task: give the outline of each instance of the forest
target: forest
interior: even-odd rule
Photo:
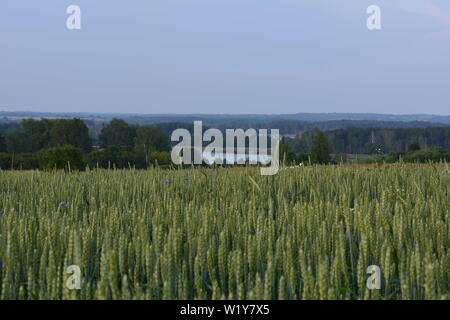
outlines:
[[[332,153],[363,154],[383,154],[393,152],[407,151],[409,147],[412,143],[418,143],[421,149],[426,149],[433,147],[450,148],[450,126],[444,127],[412,128],[357,128],[351,127],[324,132]],[[311,148],[313,139],[317,132],[316,129],[298,134],[295,138],[288,140],[288,144],[292,148],[294,152],[308,152]]]
[[[184,128],[192,131],[193,123],[172,122],[143,125],[131,124],[121,119],[115,118],[108,122],[103,123],[97,134],[93,134],[91,123],[77,118],[63,119],[23,119],[18,127],[15,123],[1,123],[0,128],[0,169],[39,169],[68,168],[82,170],[87,167],[116,168],[134,168],[143,169],[152,165],[171,166],[170,152],[171,146],[169,137],[172,131],[178,128]],[[334,130],[322,131],[317,128],[305,131],[299,131],[297,135],[286,135],[282,140],[280,149],[282,160],[288,164],[310,163],[333,164],[350,161],[347,155],[365,155],[365,162],[395,162],[401,160],[411,162],[450,161],[450,126],[436,127],[432,126],[415,128],[360,128],[350,127]]]

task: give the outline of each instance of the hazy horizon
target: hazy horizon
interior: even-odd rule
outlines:
[[[218,113],[220,112],[212,113],[154,113],[132,112],[111,112],[105,111],[101,112],[93,111],[45,111],[20,110],[22,109],[14,110],[9,110],[5,108],[1,108],[0,112],[17,113],[65,113],[78,114],[76,113],[85,114],[111,114],[134,115],[195,115],[212,115],[228,115],[232,116],[234,115],[243,116],[247,115],[270,116],[282,115],[303,114],[311,114],[315,115],[322,114],[348,114],[357,115],[359,114],[395,116],[421,116],[419,115],[428,116],[441,116],[443,117],[450,116],[450,114],[417,113],[383,113],[361,112],[313,112],[277,113]]]
[[[364,113],[394,115],[450,115],[450,2],[445,0],[348,0],[344,1],[318,0],[295,1],[291,0],[167,0],[162,2],[103,0],[39,1],[17,0],[0,3],[0,35],[2,42],[0,53],[0,111],[20,112],[147,114],[220,114],[224,115],[320,113]],[[382,30],[371,31],[366,28],[366,8],[373,3],[381,7]],[[73,4],[79,5],[82,13],[82,30],[66,29],[67,7]]]

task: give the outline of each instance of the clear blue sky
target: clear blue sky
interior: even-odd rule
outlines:
[[[450,114],[450,0],[158,0],[1,0],[0,5],[0,110],[162,113],[272,113],[327,112],[417,113]],[[372,3],[382,8],[382,31],[369,31],[366,27],[366,8]],[[66,8],[72,3],[82,8],[82,31],[66,30]]]

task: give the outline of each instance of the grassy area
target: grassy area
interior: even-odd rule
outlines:
[[[449,221],[449,168],[445,165],[425,166],[400,165],[365,167],[307,167],[283,170],[276,176],[260,176],[257,168],[171,170],[97,170],[85,172],[36,172],[0,171],[0,298],[8,299],[264,299],[449,299],[450,226]],[[382,290],[370,290],[366,287],[367,269],[372,264],[381,268]],[[82,273],[81,290],[69,290],[65,283],[70,276],[65,269],[71,265],[79,266]]]

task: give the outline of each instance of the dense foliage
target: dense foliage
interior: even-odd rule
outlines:
[[[421,149],[426,149],[434,146],[444,148],[450,148],[450,127],[434,127],[432,128],[390,128],[378,129],[370,128],[366,129],[354,128],[348,128],[324,132],[330,147],[330,153],[367,154],[375,154],[406,151],[412,143],[417,143]],[[311,149],[316,132],[314,131],[305,132],[293,139],[289,139],[289,144],[294,152],[307,152]]]
[[[60,146],[69,145],[79,148],[86,152],[90,150],[92,146],[88,128],[81,119],[44,119],[40,120],[26,119],[21,122],[21,130],[14,131],[5,135],[6,145],[8,153],[34,153],[43,149]]]
[[[151,165],[157,163],[164,165],[170,164],[170,156],[169,152],[170,146],[168,137],[159,129],[155,126],[150,125],[138,127],[130,125],[122,120],[114,119],[109,123],[103,126],[99,136],[100,148],[92,148],[92,141],[89,134],[89,129],[85,123],[79,119],[44,119],[40,120],[26,119],[21,122],[21,129],[13,130],[3,135],[0,134],[0,169],[7,169],[17,168],[26,169],[37,169],[70,168],[83,170],[86,166],[102,168],[146,168]],[[32,161],[22,161],[22,160],[32,158]]]
[[[41,150],[38,154],[39,164],[40,168],[45,170],[58,169],[62,169],[69,170],[73,169],[78,170],[82,170],[85,168],[85,164],[83,158],[82,150],[69,145],[58,147],[54,147],[46,149]]]
[[[99,139],[102,147],[117,147],[121,149],[130,150],[134,147],[134,141],[136,137],[136,126],[133,126],[120,119],[114,119],[106,125],[104,125],[99,136]]]
[[[390,163],[400,162],[401,161],[409,163],[423,163],[434,162],[436,163],[441,161],[450,162],[450,149],[445,149],[437,147],[433,147],[426,150],[418,150],[416,149],[403,152],[393,152],[386,155],[379,155],[365,159],[364,162],[369,163],[381,163],[385,162]]]
[[[0,169],[3,170],[7,169],[24,170],[29,170],[38,168],[39,166],[37,155],[30,153],[22,153],[16,154],[0,153]]]
[[[64,147],[69,145],[82,151],[82,160],[75,159],[72,168],[83,168],[87,166],[91,168],[146,168],[155,164],[170,167],[171,161],[169,152],[171,148],[169,137],[172,131],[178,128],[185,128],[192,132],[193,124],[177,122],[141,126],[130,124],[121,119],[113,119],[102,126],[97,140],[91,140],[92,133],[86,122],[79,119],[44,119],[40,120],[24,119],[21,124],[21,129],[13,128],[8,123],[4,124],[6,134],[0,134],[0,169],[19,168],[26,169],[47,168],[51,167],[38,159],[38,154],[42,154],[44,150]],[[315,164],[338,163],[355,160],[355,156],[348,157],[347,154],[372,155],[366,162],[396,162],[400,160],[406,162],[449,161],[450,139],[450,127],[432,127],[428,128],[408,129],[403,128],[365,129],[349,128],[322,132],[317,129],[301,133],[294,138],[284,136],[280,149],[280,157],[285,164],[300,163]],[[257,122],[254,127],[264,127],[265,122]],[[231,120],[226,121],[236,121],[235,125],[239,128],[239,119]],[[72,161],[65,156],[63,162]],[[222,123],[216,118],[216,124]],[[204,130],[210,128],[205,125]],[[286,125],[279,122],[280,126]]]

